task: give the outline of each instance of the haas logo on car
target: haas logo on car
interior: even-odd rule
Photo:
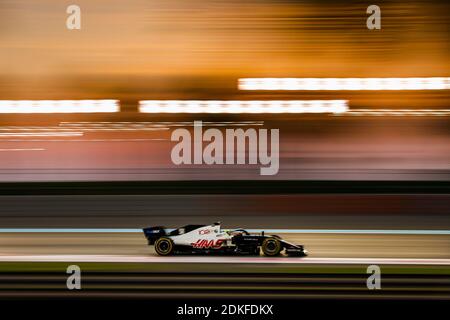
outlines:
[[[192,243],[192,247],[195,248],[211,248],[216,249],[221,247],[224,241],[225,240],[218,239],[220,240],[212,240],[200,239],[196,241],[198,242]]]

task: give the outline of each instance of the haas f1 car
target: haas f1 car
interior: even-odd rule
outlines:
[[[168,230],[163,227],[151,227],[143,229],[144,234],[148,241],[148,245],[153,245],[158,255],[165,256],[177,253],[199,253],[210,254],[214,253],[231,254],[259,255],[261,250],[265,256],[276,256],[283,252],[288,255],[303,256],[307,255],[307,252],[302,245],[293,244],[276,235],[265,236],[263,231],[261,234],[251,234],[243,229],[221,229],[220,223],[216,223],[212,225],[187,225],[174,230]]]

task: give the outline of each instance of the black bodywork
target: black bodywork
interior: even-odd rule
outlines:
[[[167,234],[164,227],[160,226],[155,226],[157,227],[152,227],[144,228],[143,231],[145,236],[148,241],[149,246],[150,245],[154,245],[155,242],[160,238],[167,235]]]
[[[157,239],[158,239],[164,236],[174,236],[179,235],[179,229],[172,230],[172,231],[167,233],[165,227],[161,226],[155,226],[157,227],[152,227],[144,228],[143,231],[149,245],[153,245]],[[187,225],[183,227],[185,233],[187,233],[199,228],[204,227],[206,226],[204,225]]]
[[[303,246],[290,243],[280,238],[279,236],[275,235],[265,236],[263,232],[261,235],[256,235],[244,234],[233,237],[232,243],[236,244],[236,247],[244,251],[258,250],[258,252],[264,241],[269,238],[277,238],[281,243],[282,247],[288,255],[306,255],[305,251]]]

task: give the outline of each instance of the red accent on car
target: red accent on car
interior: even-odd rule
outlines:
[[[212,240],[200,239],[196,242],[191,244],[193,248],[210,248],[217,249],[221,247],[224,241],[225,240],[220,239],[216,240]]]

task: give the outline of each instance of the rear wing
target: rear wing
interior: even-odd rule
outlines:
[[[148,241],[149,246],[150,245],[153,245],[156,241],[158,239],[166,235],[167,235],[165,228],[161,226],[155,226],[157,227],[152,227],[144,228],[143,231],[145,236]]]

